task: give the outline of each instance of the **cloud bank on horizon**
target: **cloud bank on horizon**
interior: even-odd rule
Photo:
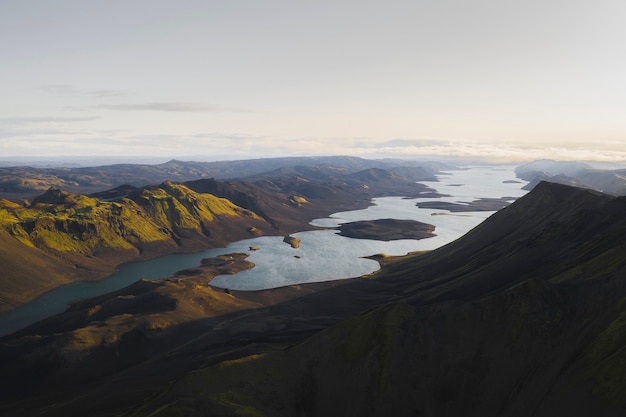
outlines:
[[[22,1],[0,3],[0,55],[5,63],[0,71],[0,156],[69,156],[90,155],[234,157],[331,154],[344,154],[368,157],[455,156],[511,161],[545,158],[610,161],[626,161],[626,55],[619,52],[626,49],[626,3],[620,0],[519,2],[443,0],[437,2],[422,0],[293,2],[285,0],[250,2],[139,0],[131,2],[60,0],[53,2]]]

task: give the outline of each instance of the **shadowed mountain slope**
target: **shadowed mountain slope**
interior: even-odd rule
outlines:
[[[433,189],[387,170],[373,168],[346,175],[346,169],[314,166],[295,166],[282,168],[242,180],[217,181],[213,179],[204,179],[188,182],[184,184],[197,192],[211,193],[229,200],[260,215],[282,233],[289,233],[313,228],[307,223],[312,219],[324,217],[334,212],[352,210],[369,206],[372,198],[385,196],[398,195],[410,197],[435,197],[440,196]]]
[[[192,273],[171,281],[139,283],[113,295],[85,301],[70,311],[1,341],[0,356],[5,375],[27,375],[26,370],[39,369],[42,374],[22,381],[24,391],[5,385],[0,410],[13,415],[112,415],[145,416],[198,415],[321,416],[454,415],[483,416],[624,415],[626,404],[626,243],[626,199],[556,184],[542,183],[530,193],[494,215],[460,239],[433,252],[390,261],[372,277],[254,292],[212,293],[210,287],[196,288],[200,278]],[[152,299],[154,293],[180,301],[156,304],[156,310],[133,313],[134,299]],[[125,320],[135,320],[101,344],[83,337],[87,334],[104,334]],[[155,326],[159,319],[178,320],[175,326]],[[185,307],[184,300],[197,304],[196,310]],[[214,311],[206,317],[207,305]]]
[[[495,215],[461,239],[431,253],[393,263],[375,277],[394,287],[380,292],[382,306],[337,325],[292,348],[224,362],[189,374],[165,393],[131,415],[146,415],[160,407],[165,411],[195,410],[201,413],[244,415],[252,410],[259,415],[311,415],[373,416],[394,415],[548,416],[559,414],[620,416],[625,412],[626,306],[626,239],[626,200],[554,184],[542,183],[531,193]]]
[[[405,281],[410,277],[414,286],[420,293],[420,297],[440,297],[444,295],[467,299],[511,286],[530,278],[539,278],[554,281],[584,279],[584,270],[594,275],[602,271],[593,267],[610,267],[626,262],[626,258],[622,254],[626,244],[622,237],[626,231],[624,215],[626,208],[626,199],[613,197],[593,191],[545,182],[538,185],[534,190],[511,205],[497,212],[462,238],[426,255],[414,262],[399,262],[387,271],[386,279]],[[596,265],[599,256],[608,263]]]
[[[31,300],[34,294],[40,294],[50,289],[52,285],[60,285],[69,283],[82,278],[81,272],[76,270],[73,266],[51,254],[23,244],[8,232],[0,229],[0,264],[2,268],[0,275],[0,280],[2,287],[0,294],[0,311],[8,310]]]

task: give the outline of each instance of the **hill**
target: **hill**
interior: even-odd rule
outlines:
[[[23,206],[5,200],[0,202],[0,229],[3,242],[2,261],[3,274],[0,280],[0,311],[6,310],[57,286],[76,280],[95,280],[112,273],[115,266],[131,260],[144,259],[168,253],[199,250],[203,248],[224,246],[233,241],[263,233],[271,233],[274,229],[259,216],[226,200],[210,194],[199,194],[182,185],[166,182],[161,185],[132,190],[128,196],[109,201],[52,188],[34,199],[30,205]]]
[[[195,192],[207,192],[227,199],[258,214],[275,227],[277,231],[287,234],[312,228],[308,224],[312,219],[324,217],[334,212],[351,210],[370,206],[372,198],[385,196],[432,197],[440,196],[433,189],[391,171],[375,168],[352,172],[344,168],[312,166],[289,166],[239,180],[228,180],[202,179],[183,183]],[[425,174],[424,180],[431,177]],[[417,168],[417,172],[423,172]]]
[[[557,184],[541,183],[530,193],[495,214],[465,236],[437,250],[400,259],[385,259],[382,271],[370,277],[255,292],[226,292],[199,285],[207,279],[192,272],[167,281],[144,281],[115,294],[81,302],[67,312],[1,341],[0,363],[6,374],[0,410],[11,415],[80,415],[164,416],[169,415],[360,415],[578,416],[593,415],[622,416],[626,406],[625,357],[626,241],[625,199]]]

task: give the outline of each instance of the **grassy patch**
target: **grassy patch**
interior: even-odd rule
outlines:
[[[595,392],[601,394],[614,401],[620,404],[626,404],[626,310],[606,328],[594,342],[589,356],[590,360],[590,375],[597,385]]]

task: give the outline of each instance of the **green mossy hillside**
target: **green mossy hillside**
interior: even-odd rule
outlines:
[[[105,202],[86,196],[67,193],[51,188],[42,198],[35,199],[30,206],[20,206],[0,204],[0,226],[23,243],[27,245],[59,252],[73,252],[86,255],[94,255],[102,248],[131,250],[142,243],[168,240],[168,235],[159,230],[160,226],[145,215],[139,206],[130,200],[119,202]]]
[[[200,229],[203,223],[215,221],[220,216],[234,217],[243,216],[258,220],[262,220],[257,215],[234,204],[226,199],[217,197],[211,194],[196,193],[185,186],[169,182],[165,182],[159,186],[142,189],[139,193],[131,197],[148,213],[163,226],[173,228]]]
[[[113,201],[105,201],[84,195],[70,193],[54,188],[33,200],[32,204],[23,206],[6,200],[0,200],[0,226],[25,245],[62,253],[70,253],[94,256],[103,251],[129,250],[136,254],[141,253],[146,245],[163,243],[169,245],[179,242],[179,235],[205,237],[211,235],[211,223],[223,217],[241,217],[258,222],[263,221],[252,212],[241,208],[224,199],[208,194],[195,193],[186,187],[167,182],[162,185],[138,190],[135,194]]]

